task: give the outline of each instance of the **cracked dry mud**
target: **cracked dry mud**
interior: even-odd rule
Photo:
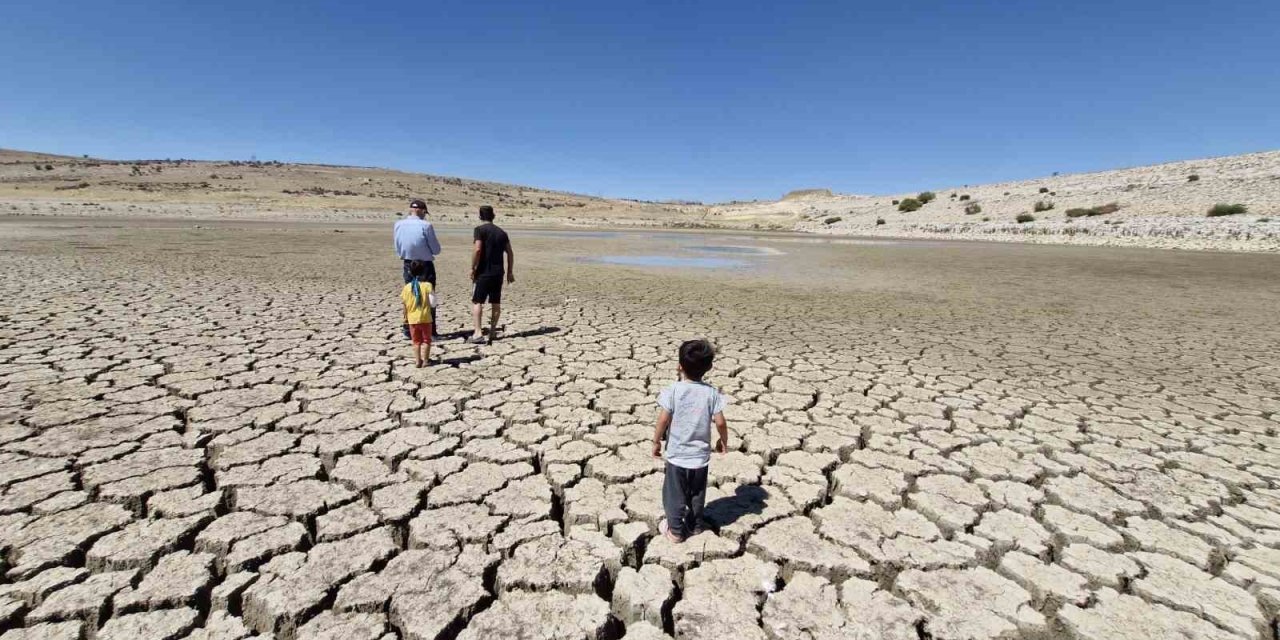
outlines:
[[[398,264],[387,256],[386,228],[247,225],[195,229],[169,223],[4,222],[0,236],[0,638],[406,638],[760,638],[794,640],[850,638],[1274,638],[1280,609],[1280,292],[1276,257],[976,245],[804,246],[779,242],[786,255],[762,268],[692,272],[593,266],[576,260],[591,251],[651,251],[664,237],[555,236],[515,231],[520,281],[509,292],[505,337],[488,347],[447,340],[438,345],[439,366],[414,369],[395,316]],[[657,391],[673,379],[675,345],[698,334],[716,339],[722,351],[708,380],[728,394],[733,452],[712,460],[706,531],[677,546],[658,536],[660,464],[647,456]],[[442,329],[457,332],[465,323],[463,233],[447,230],[441,265]]]

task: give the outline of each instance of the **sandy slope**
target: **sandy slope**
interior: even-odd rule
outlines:
[[[1181,162],[1101,172],[1055,176],[1026,181],[932,188],[938,198],[915,212],[900,212],[893,202],[918,195],[914,193],[875,196],[832,195],[723,207],[719,217],[729,220],[794,220],[798,230],[835,234],[972,237],[1039,242],[1106,244],[1273,251],[1280,249],[1280,152],[1270,152]],[[1240,203],[1248,206],[1248,214],[1210,219],[1204,215],[1216,203]],[[1065,213],[1072,208],[1091,208],[1113,203],[1120,207],[1114,214],[1070,219]],[[1016,223],[1018,214],[1033,214],[1035,222]],[[1034,212],[1037,202],[1054,206],[1045,212]],[[967,215],[965,207],[976,203],[982,211]]]
[[[492,204],[508,219],[575,224],[641,224],[670,223],[697,216],[687,207],[603,198],[496,183],[372,168],[264,162],[212,162],[177,160],[112,161],[0,150],[0,213],[79,214],[216,218],[276,218],[326,220],[352,220],[384,218],[391,212],[401,211],[411,197],[426,198],[435,218],[448,220],[464,215],[471,217],[479,204]]]
[[[469,220],[478,204],[493,204],[509,222],[531,224],[754,228],[831,234],[959,238],[1073,244],[1099,244],[1248,251],[1280,251],[1280,151],[1276,151],[986,185],[948,187],[921,185],[937,193],[937,199],[916,212],[900,212],[894,202],[917,194],[870,196],[833,194],[821,188],[794,193],[780,200],[710,205],[661,203],[602,198],[496,183],[369,168],[295,164],[173,161],[111,161],[0,150],[0,214],[75,214],[205,218],[300,219],[334,221],[384,219],[400,209],[411,196],[429,200],[434,218],[446,221]],[[1211,219],[1204,215],[1216,203],[1243,203],[1247,214]],[[1065,211],[1115,203],[1117,212],[1095,217],[1068,218]],[[1034,214],[1033,222],[1017,223],[1019,214]],[[967,215],[965,208],[975,203],[982,211]],[[1054,208],[1041,212],[1032,211],[1041,202]]]

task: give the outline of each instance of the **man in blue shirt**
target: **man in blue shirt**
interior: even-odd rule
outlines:
[[[419,199],[413,199],[410,204],[410,213],[394,225],[394,243],[396,252],[403,262],[403,279],[405,283],[411,282],[413,276],[410,272],[410,263],[415,260],[424,262],[426,269],[423,279],[431,283],[433,291],[436,290],[436,271],[434,265],[434,257],[442,251],[432,224],[424,219],[428,211],[425,202]],[[438,335],[434,307],[431,311],[433,334]],[[408,326],[403,326],[405,334],[408,337]]]

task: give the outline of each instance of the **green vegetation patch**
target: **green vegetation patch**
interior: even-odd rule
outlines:
[[[1247,207],[1243,204],[1231,204],[1219,203],[1210,208],[1206,217],[1217,217],[1242,214],[1247,213]]]
[[[1105,215],[1118,211],[1121,207],[1116,203],[1108,203],[1108,204],[1086,208],[1072,208],[1065,211],[1067,218],[1090,217]]]

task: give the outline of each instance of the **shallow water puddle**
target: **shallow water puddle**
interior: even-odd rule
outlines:
[[[739,246],[727,245],[702,245],[686,247],[691,251],[703,251],[715,253],[760,256],[766,256],[779,255],[784,253],[775,249],[760,247]]]
[[[610,255],[584,259],[585,261],[628,266],[663,267],[694,268],[703,268],[707,269],[740,267],[745,265],[745,261],[733,259],[714,257],[684,257],[661,255]]]
[[[521,235],[526,235],[538,237],[557,238],[615,238],[620,236],[621,232],[609,231],[571,230],[555,230],[521,229],[517,232]]]

